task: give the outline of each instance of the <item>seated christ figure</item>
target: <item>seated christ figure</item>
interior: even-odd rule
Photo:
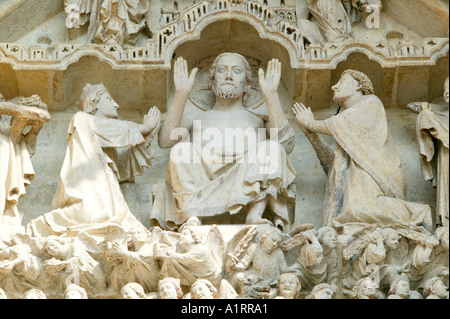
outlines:
[[[186,61],[180,57],[174,64],[174,73],[175,95],[159,133],[159,145],[163,148],[171,148],[167,177],[163,192],[158,191],[155,200],[151,215],[152,223],[174,230],[191,217],[196,216],[204,223],[215,222],[257,224],[271,222],[278,228],[286,230],[293,221],[291,215],[292,209],[295,205],[295,195],[294,182],[296,173],[287,155],[292,151],[294,144],[294,134],[282,110],[278,94],[278,88],[281,77],[281,63],[275,58],[268,63],[267,71],[259,70],[259,86],[266,103],[267,109],[263,115],[255,113],[244,105],[244,101],[249,95],[252,85],[251,70],[248,62],[242,55],[234,53],[223,53],[217,57],[211,66],[208,81],[208,85],[215,97],[215,103],[210,110],[202,112],[199,116],[183,127],[182,123],[184,110],[195,80],[198,69],[194,68],[189,75]]]

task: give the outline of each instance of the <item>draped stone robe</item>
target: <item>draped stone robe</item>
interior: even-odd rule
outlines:
[[[238,214],[246,205],[268,197],[269,201],[268,205],[273,215],[281,219],[286,227],[292,222],[289,209],[295,206],[295,182],[296,173],[283,146],[293,142],[294,135],[291,127],[287,124],[278,133],[277,140],[270,140],[267,136],[255,146],[249,149],[243,154],[220,158],[218,162],[211,163],[206,157],[202,147],[194,143],[188,142],[180,142],[172,148],[170,158],[166,183],[158,185],[158,190],[151,214],[151,224],[170,229],[175,229],[191,217],[220,217],[227,213],[234,215]],[[184,161],[178,162],[173,160],[173,154],[187,154],[191,154],[191,162]],[[249,112],[263,120],[267,127],[267,110],[257,112],[253,110],[245,109]],[[270,150],[270,156],[266,157],[267,162],[261,161],[259,150],[264,149]],[[207,114],[214,111],[208,111],[203,114]],[[200,160],[195,163],[194,158]],[[276,168],[272,172],[270,168]]]
[[[383,225],[402,224],[419,225],[425,221],[429,227],[431,223],[431,211],[428,205],[405,201],[406,191],[406,182],[399,155],[388,129],[386,116],[383,104],[376,95],[366,95],[351,107],[325,121],[328,129],[335,140],[336,144],[331,166],[328,175],[328,180],[324,204],[323,218],[324,226],[331,226],[340,227],[353,224],[379,224]]]
[[[107,224],[121,224],[126,229],[134,227],[143,227],[131,213],[120,190],[119,181],[124,180],[129,180],[131,176],[140,175],[142,167],[150,166],[150,156],[145,149],[146,141],[142,135],[136,123],[114,119],[101,118],[82,112],[77,112],[71,120],[68,135],[68,145],[60,176],[60,180],[52,204],[52,211],[32,220],[27,226],[27,231],[35,236],[64,235],[70,233],[76,234],[82,231],[90,233],[105,233]],[[115,152],[115,148],[128,148],[129,148],[126,164],[117,163],[118,156]]]
[[[418,114],[416,129],[422,168],[424,179],[433,182],[433,186],[437,187],[436,222],[448,227],[449,223],[449,114],[448,105],[431,104],[429,108],[424,109]]]

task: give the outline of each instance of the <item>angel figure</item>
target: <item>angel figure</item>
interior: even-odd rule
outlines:
[[[240,259],[229,253],[226,268],[230,284],[239,292],[243,293],[243,286],[245,281],[249,281],[254,282],[253,278],[260,278],[269,285],[275,287],[280,275],[287,270],[287,266],[283,252],[279,247],[283,238],[282,232],[277,227],[268,227],[262,234],[260,239],[250,244]]]
[[[221,234],[217,226],[212,225],[205,241],[193,225],[180,228],[180,236],[175,246],[161,245],[155,250],[155,257],[162,259],[160,278],[168,277],[172,277],[180,279],[181,285],[189,287],[198,279],[206,279],[212,282],[215,286],[219,286],[223,273],[222,269],[223,261],[223,255],[225,248],[224,242]]]
[[[339,267],[336,247],[338,239],[338,233],[331,227],[322,227],[317,231],[313,229],[301,232],[293,237],[302,237],[300,254],[295,264],[290,268],[296,271],[302,285],[305,290],[311,290],[314,286],[323,282],[327,282],[331,284],[336,288],[339,272]]]
[[[106,281],[104,271],[102,266],[97,260],[92,257],[88,251],[88,247],[79,237],[71,239],[66,239],[49,236],[44,245],[44,249],[46,253],[50,258],[45,261],[44,266],[44,270],[52,274],[60,274],[60,285],[66,285],[72,283],[78,284],[86,288],[94,295],[98,292],[103,292],[106,288]]]
[[[360,279],[371,275],[375,268],[378,269],[384,260],[387,252],[385,244],[385,237],[382,229],[376,226],[372,225],[361,230],[353,234],[344,250],[344,258],[347,262],[347,270],[348,274],[344,281],[344,288],[349,289]]]
[[[28,236],[23,234],[15,234],[11,236],[12,240],[9,246],[4,241],[0,241],[0,286],[7,290],[10,296],[20,298],[23,293],[28,290],[34,288],[39,288],[45,290],[52,285],[54,277],[51,276],[44,271],[44,261],[41,257],[41,244]]]
[[[443,226],[436,229],[434,235],[430,235],[426,236],[426,239],[418,243],[414,249],[412,256],[411,268],[409,272],[409,277],[414,287],[419,288],[423,287],[425,281],[433,277],[440,277],[448,283],[449,271],[449,228]]]
[[[153,256],[152,240],[150,232],[143,228],[135,228],[131,229],[127,232],[120,227],[113,226],[110,228],[116,228],[117,232],[114,238],[108,241],[108,245],[107,260],[105,268],[107,269],[108,276],[108,289],[112,291],[117,291],[123,286],[129,282],[138,282],[144,289],[148,293],[157,289],[159,277],[159,266],[156,259]]]

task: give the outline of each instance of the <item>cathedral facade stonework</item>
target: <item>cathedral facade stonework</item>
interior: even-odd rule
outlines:
[[[0,297],[11,299],[45,298],[52,299],[135,299],[448,299],[449,205],[448,111],[449,107],[449,3],[441,0],[196,0],[11,0],[0,3]]]

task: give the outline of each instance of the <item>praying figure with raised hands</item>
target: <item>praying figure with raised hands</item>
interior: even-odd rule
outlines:
[[[331,118],[321,121],[316,120],[310,108],[298,103],[294,104],[292,109],[297,123],[311,143],[328,177],[328,181],[324,200],[323,221],[324,226],[344,227],[350,234],[367,224],[391,225],[399,223],[409,225],[431,225],[431,211],[428,205],[405,201],[406,191],[406,182],[399,155],[388,128],[385,110],[381,100],[376,96],[370,79],[363,73],[353,70],[345,70],[338,83],[333,86],[334,101],[344,110]],[[331,135],[335,141],[335,149],[323,141],[319,134]]]

